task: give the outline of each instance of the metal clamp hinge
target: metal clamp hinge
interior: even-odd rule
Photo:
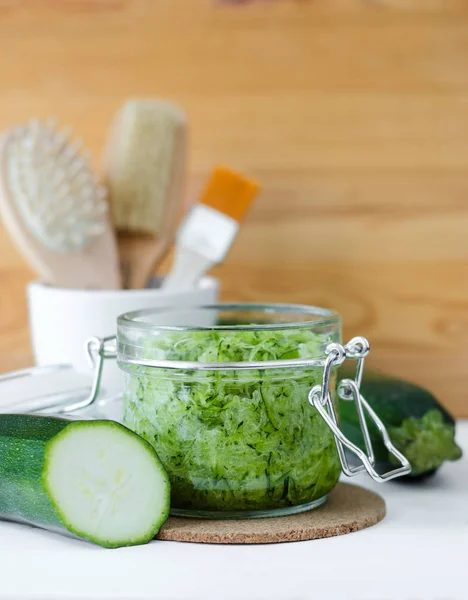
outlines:
[[[406,458],[392,443],[385,426],[361,394],[360,389],[365,358],[371,350],[367,338],[357,337],[344,346],[336,343],[330,344],[326,350],[327,357],[324,368],[322,384],[314,386],[310,391],[308,399],[310,404],[315,407],[334,434],[337,448],[343,471],[347,476],[352,477],[365,470],[375,482],[383,482],[410,473],[411,469],[410,463]],[[365,452],[347,438],[339,428],[337,416],[330,393],[330,378],[332,368],[337,367],[347,359],[357,360],[357,366],[355,379],[343,379],[338,386],[338,396],[345,401],[354,401],[365,445]],[[401,466],[382,474],[378,473],[375,468],[375,457],[366,419],[366,414],[376,425],[382,437],[383,442],[389,453],[400,461]],[[360,464],[351,466],[347,457],[346,449],[359,458]]]
[[[94,372],[93,381],[90,393],[88,397],[78,402],[66,406],[66,412],[71,412],[86,408],[95,402],[99,395],[101,386],[102,373],[105,359],[116,358],[116,336],[102,338],[94,337],[89,339],[86,344],[86,349],[88,357]]]

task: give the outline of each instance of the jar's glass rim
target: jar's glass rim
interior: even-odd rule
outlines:
[[[171,307],[169,306],[128,312],[118,316],[118,325],[150,331],[207,331],[211,330],[230,331],[263,331],[283,329],[295,329],[336,325],[340,325],[341,317],[339,313],[333,310],[309,305],[280,303],[220,303],[211,305]],[[174,325],[158,324],[157,319],[169,313],[174,315],[187,313],[188,310],[193,315],[197,313],[202,314],[211,311],[242,314],[251,313],[264,313],[265,317],[272,314],[286,319],[275,322],[273,315],[271,322],[228,324],[188,325]],[[288,315],[292,317],[288,320]]]

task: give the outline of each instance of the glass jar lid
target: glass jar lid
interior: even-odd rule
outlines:
[[[326,349],[330,343],[341,341],[341,318],[335,311],[311,306],[288,304],[217,304],[197,307],[179,307],[143,310],[124,314],[118,318],[117,352],[120,365],[131,364],[178,369],[224,369],[275,368],[305,366],[323,366],[326,355]]]

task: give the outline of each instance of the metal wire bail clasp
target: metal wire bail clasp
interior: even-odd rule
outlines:
[[[112,358],[116,358],[116,336],[110,336],[103,338],[93,337],[88,340],[86,344],[86,349],[89,361],[94,371],[92,387],[89,396],[83,400],[66,406],[66,411],[70,412],[83,409],[89,406],[95,402],[99,395],[101,385],[102,373],[105,359]]]
[[[365,470],[377,482],[383,482],[407,474],[411,471],[410,463],[406,458],[392,443],[385,426],[360,393],[360,388],[365,358],[371,350],[367,338],[357,337],[344,346],[337,343],[330,344],[326,350],[327,357],[325,362],[322,383],[313,387],[308,395],[309,403],[315,407],[330,428],[334,435],[343,471],[346,475],[352,477]],[[352,359],[357,361],[356,375],[354,380],[350,379],[343,379],[338,386],[338,396],[345,401],[354,401],[366,448],[365,452],[349,440],[340,429],[338,423],[330,393],[330,378],[332,368],[337,367],[347,359]],[[367,425],[365,412],[376,425],[382,437],[383,442],[389,453],[400,461],[401,466],[385,473],[379,474],[374,467],[375,459],[372,444]],[[361,463],[352,467],[349,463],[345,448],[358,457]]]

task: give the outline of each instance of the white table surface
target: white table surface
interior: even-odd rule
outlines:
[[[366,530],[339,537],[303,542],[250,546],[224,546],[155,541],[146,546],[114,550],[109,550],[26,526],[2,522],[0,526],[0,598],[68,599],[103,598],[107,599],[234,600],[466,600],[468,596],[468,461],[466,457],[456,463],[446,464],[433,479],[425,484],[376,484],[364,477],[355,478],[355,482],[377,491],[386,499],[388,515],[381,523]],[[468,457],[468,421],[458,424],[458,439]]]

